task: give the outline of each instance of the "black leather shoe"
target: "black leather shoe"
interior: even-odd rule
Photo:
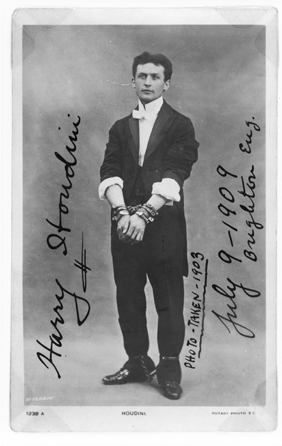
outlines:
[[[102,379],[102,383],[108,385],[124,384],[132,382],[142,382],[150,379],[150,374],[155,368],[154,362],[152,360],[149,356],[139,355],[130,358],[118,372],[114,374],[106,376]]]
[[[157,367],[157,376],[158,382],[161,386],[164,392],[164,396],[170,399],[174,399],[175,400],[180,398],[182,393],[182,389],[180,385],[181,377],[181,369],[180,365],[179,358],[175,356],[176,357],[161,356],[160,361]]]
[[[167,381],[169,381],[179,383],[181,382],[181,369],[179,359],[178,357],[173,357],[161,356],[160,361],[157,367],[157,377],[158,381],[161,386]]]
[[[164,391],[164,396],[170,399],[176,400],[180,398],[182,393],[182,389],[179,383],[178,383],[174,381],[165,381],[162,386]]]
[[[143,379],[136,379],[138,378],[134,376],[134,373],[126,368],[122,368],[116,373],[111,375],[105,376],[102,380],[103,384],[110,385],[121,384],[125,384],[131,382],[145,381],[146,377],[144,375]]]

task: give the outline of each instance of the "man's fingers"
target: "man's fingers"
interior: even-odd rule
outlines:
[[[126,224],[121,227],[121,229],[123,233],[123,234],[127,233],[129,226],[129,220]]]
[[[138,243],[143,240],[144,231],[142,230],[135,230],[131,235],[130,239],[132,243]]]
[[[144,229],[142,220],[138,219],[139,220],[135,221],[129,219],[126,223],[121,226],[118,226],[117,230],[118,234],[120,240],[124,242],[133,244],[142,241],[144,233]]]
[[[136,239],[139,233],[139,230],[138,229],[134,229],[131,234],[131,239]]]
[[[119,233],[118,234],[119,240],[124,241],[126,240],[126,236],[124,236],[121,232]]]
[[[128,221],[125,225],[119,226],[117,227],[117,231],[119,235],[122,234],[126,234],[128,230],[129,226],[129,222]]]
[[[121,217],[117,225],[117,230],[118,234],[123,233],[124,235],[127,231],[129,226],[129,217],[130,216],[126,215],[122,217]]]
[[[141,231],[137,234],[136,239],[137,243],[138,242],[142,241],[144,232],[142,231]]]
[[[128,230],[129,226],[129,224],[127,224],[127,226],[122,227],[121,230],[123,234],[126,234]]]
[[[142,232],[134,231],[130,236],[127,234],[120,234],[118,238],[124,242],[133,244],[138,243],[143,239],[143,234]]]
[[[124,242],[126,242],[130,243],[132,240],[131,235],[130,237],[128,233],[124,234],[121,230],[120,232],[118,232],[119,239]]]
[[[126,226],[124,227],[118,227],[117,229],[117,233],[120,240],[125,241],[127,241],[125,240],[129,238],[127,232],[128,226],[128,224],[126,228]]]

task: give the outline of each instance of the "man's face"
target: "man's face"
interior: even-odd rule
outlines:
[[[137,95],[141,102],[145,104],[153,101],[157,99],[162,96],[163,92],[169,88],[170,84],[170,80],[164,81],[164,67],[160,65],[158,66],[152,63],[148,63],[143,65],[138,65],[137,68],[135,78],[132,79],[132,85],[135,89]]]

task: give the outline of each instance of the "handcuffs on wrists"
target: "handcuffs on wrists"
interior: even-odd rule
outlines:
[[[158,213],[153,207],[153,206],[147,203],[147,204],[140,205],[134,206],[121,206],[113,208],[112,209],[112,220],[118,222],[125,215],[130,215],[130,216],[135,214],[137,215],[144,220],[146,224],[151,223],[153,222],[158,214]]]
[[[136,215],[140,216],[146,223],[147,224],[154,221],[156,216],[158,215],[158,212],[154,209],[152,205],[148,204],[145,204],[141,206],[139,210],[136,211]]]
[[[117,222],[125,215],[130,215],[130,213],[127,208],[126,206],[120,206],[118,207],[112,208],[112,220]]]

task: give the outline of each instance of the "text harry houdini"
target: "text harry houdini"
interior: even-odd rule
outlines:
[[[79,115],[77,121],[72,123],[75,129],[69,137],[70,143],[70,147],[66,145],[67,154],[62,155],[55,151],[56,158],[64,165],[64,167],[67,184],[62,184],[63,191],[60,193],[58,206],[59,212],[58,223],[51,222],[48,218],[46,222],[57,230],[47,236],[47,246],[52,250],[57,250],[65,256],[68,256],[68,251],[66,234],[70,234],[71,230],[62,219],[69,214],[69,209],[67,203],[70,197],[70,191],[73,185],[72,182],[75,175],[74,167],[77,165],[77,159],[75,155],[76,149],[77,137],[79,132],[78,128],[81,122]],[[63,355],[54,349],[62,347],[63,335],[59,324],[64,325],[64,319],[62,315],[63,307],[63,301],[66,296],[70,296],[74,299],[76,316],[78,326],[82,325],[88,317],[90,312],[90,304],[86,298],[78,295],[66,289],[56,277],[55,281],[59,289],[59,294],[55,294],[57,304],[53,309],[55,316],[54,320],[49,320],[54,331],[49,337],[49,346],[36,339],[36,342],[43,348],[43,352],[37,352],[37,356],[41,363],[48,369],[51,365],[55,371],[58,378],[62,377],[54,361],[54,357],[60,357]],[[86,263],[86,250],[84,247],[84,239],[82,231],[81,250],[81,255],[80,260],[74,260],[74,266],[81,270],[81,277],[83,293],[87,292],[87,272],[91,270]]]

